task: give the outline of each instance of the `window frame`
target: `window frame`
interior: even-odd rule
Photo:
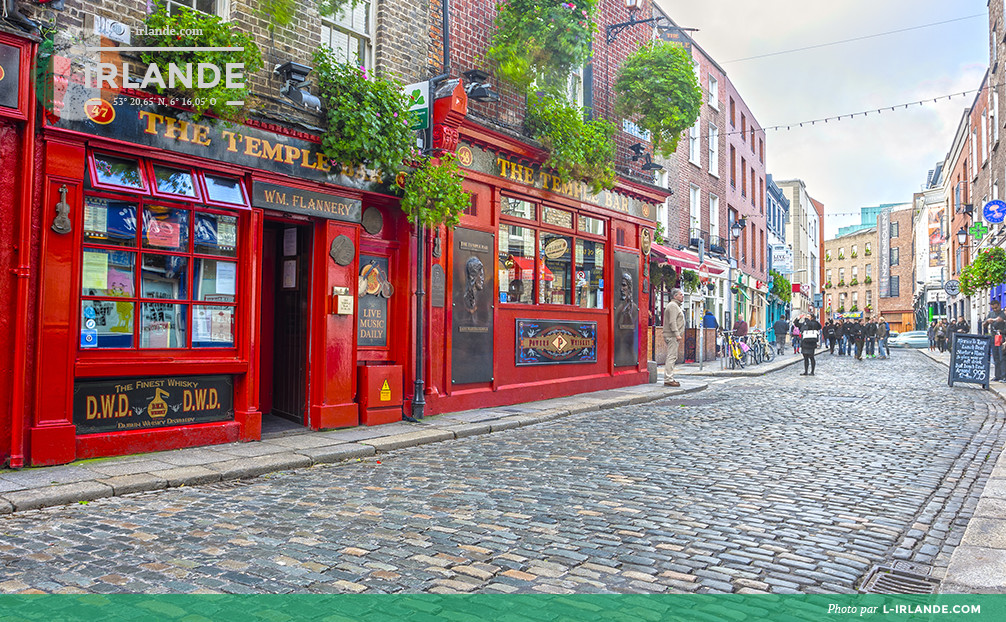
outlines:
[[[320,16],[319,44],[333,50],[329,41],[325,41],[321,37],[324,28],[331,30],[337,30],[345,33],[349,36],[363,40],[366,53],[366,57],[361,64],[369,71],[376,67],[375,51],[376,45],[375,41],[376,15],[376,2],[372,0],[360,0],[368,4],[366,22],[370,32],[359,31],[351,27],[344,26],[335,20],[340,16]],[[343,11],[354,11],[355,7],[351,2],[344,7]],[[347,62],[357,63],[347,59]]]
[[[554,203],[546,200],[536,199],[510,192],[501,192],[500,199],[507,198],[526,202],[535,206],[535,219],[528,219],[500,212],[495,229],[497,233],[501,226],[517,226],[534,231],[534,281],[531,294],[531,303],[512,302],[508,301],[499,303],[507,308],[547,307],[552,308],[570,308],[602,312],[611,310],[606,290],[598,289],[598,295],[602,296],[602,307],[583,307],[576,304],[575,277],[576,267],[582,260],[577,253],[577,240],[600,242],[604,245],[603,266],[601,280],[605,279],[604,272],[608,270],[613,244],[608,237],[613,230],[611,219],[592,212]],[[565,288],[571,302],[567,303],[538,302],[541,295],[543,258],[539,256],[541,248],[543,232],[568,237],[571,243],[569,248],[571,277]],[[544,221],[545,209],[554,209],[570,213],[572,217],[572,228],[567,228]],[[604,231],[601,235],[581,229],[579,219],[582,216],[602,222]],[[497,258],[503,251],[500,246],[502,241],[498,239],[496,245]],[[502,291],[498,273],[495,278],[497,291]]]

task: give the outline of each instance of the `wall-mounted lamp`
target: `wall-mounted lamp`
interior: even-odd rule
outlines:
[[[976,221],[968,231],[962,226],[956,234],[959,246],[969,248],[972,246],[967,244],[967,242],[969,232],[976,242],[979,242],[988,234],[989,230],[987,226],[982,221]]]
[[[311,67],[291,61],[277,66],[274,71],[284,83],[280,90],[283,95],[294,102],[306,108],[321,111],[321,100],[305,90],[311,83],[305,78],[312,71]]]
[[[647,171],[651,171],[662,170],[664,167],[661,165],[652,162],[650,154],[645,154],[645,162],[642,167],[642,170]]]
[[[500,97],[492,88],[489,82],[489,74],[483,70],[473,69],[463,73],[465,80],[465,90],[469,99],[482,102],[492,102],[499,101]]]
[[[640,159],[645,154],[645,149],[642,143],[635,143],[637,144],[630,145],[629,149],[633,152],[632,161],[636,161]]]

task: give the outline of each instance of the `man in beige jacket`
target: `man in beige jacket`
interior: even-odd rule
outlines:
[[[683,291],[679,288],[673,288],[671,292],[671,301],[665,308],[663,314],[663,336],[666,346],[667,357],[665,364],[665,376],[664,385],[678,388],[681,384],[673,378],[674,368],[678,356],[679,348],[683,343],[685,332],[685,321],[683,312],[681,307],[684,297]]]

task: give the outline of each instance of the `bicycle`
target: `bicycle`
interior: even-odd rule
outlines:
[[[755,363],[770,362],[773,360],[776,353],[772,344],[768,342],[765,337],[765,333],[761,331],[753,331],[749,337],[749,345],[751,345],[755,354]]]
[[[747,358],[747,352],[741,347],[742,343],[739,339],[734,338],[733,331],[722,331],[726,341],[725,346],[727,350],[727,360],[730,370],[739,367],[744,369]]]

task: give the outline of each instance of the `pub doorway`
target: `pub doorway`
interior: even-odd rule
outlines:
[[[308,333],[310,313],[312,224],[266,219],[263,228],[260,355],[260,407],[263,414],[262,427],[263,437],[300,429],[306,425],[308,372]]]

